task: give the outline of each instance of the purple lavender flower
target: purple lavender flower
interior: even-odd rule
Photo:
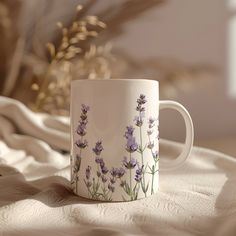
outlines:
[[[150,141],[147,146],[147,148],[152,149],[154,146],[154,142],[152,142]]]
[[[101,167],[101,171],[103,174],[107,174],[109,171],[106,166],[102,166],[104,167]]]
[[[155,119],[151,117],[148,119],[148,128],[149,128],[147,132],[147,133],[149,136],[152,135],[153,131],[152,127],[153,128],[154,127],[156,119]]]
[[[124,136],[127,140],[130,136],[133,136],[134,129],[135,128],[131,126],[127,126],[126,129],[126,131]]]
[[[141,94],[139,98],[137,100],[137,104],[138,104],[136,108],[137,111],[141,112],[145,111],[145,107],[143,106],[147,101],[145,95]]]
[[[87,147],[88,145],[88,144],[87,140],[83,140],[83,141],[80,139],[75,142],[75,143],[77,146],[78,147],[81,149],[83,149]]]
[[[103,183],[106,183],[108,179],[107,178],[105,175],[102,175],[101,178]]]
[[[87,165],[89,166],[86,168],[86,178],[87,180],[90,179],[91,171],[91,166]]]
[[[139,183],[140,181],[141,183],[143,171],[144,166],[143,164],[140,168],[139,165],[137,171],[136,169],[135,181]]]
[[[82,104],[81,107],[81,109],[82,113],[86,114],[90,109],[90,107],[85,105],[86,104]]]
[[[86,134],[86,126],[88,122],[87,117],[87,112],[89,111],[89,107],[83,104],[81,106],[81,112],[79,124],[76,131],[78,135],[83,136]]]
[[[103,159],[101,158],[100,157],[100,161],[99,165],[100,163],[100,168],[103,168],[105,165],[105,163]]]
[[[147,132],[148,135],[150,136],[153,132],[153,130],[149,129]]]
[[[100,155],[103,149],[104,149],[102,145],[102,141],[98,141],[95,145],[94,149],[93,147],[93,151],[96,155]]]
[[[80,158],[79,160],[76,160],[76,169],[78,173],[79,171],[81,162],[81,155],[82,149],[86,148],[88,145],[88,143],[86,139],[83,140],[83,138],[86,134],[86,125],[88,124],[87,113],[89,111],[89,107],[83,104],[81,106],[81,110],[80,119],[76,132],[80,137],[75,143],[75,144],[80,150],[80,155],[78,156],[79,155],[75,156]],[[90,178],[90,174],[91,168],[89,165],[86,169],[86,178],[87,180]],[[90,181],[84,182],[86,182],[86,186],[89,188],[92,184]],[[78,175],[76,178],[76,183],[78,180]],[[77,182],[76,184],[76,192],[77,190]]]
[[[140,175],[135,175],[135,181],[139,183],[141,182],[142,178],[142,176]]]
[[[152,154],[153,156],[154,161],[157,161],[159,156],[159,152],[157,151],[156,151]]]
[[[145,112],[140,112],[140,116],[135,116],[134,121],[135,121],[135,125],[139,127],[141,127],[143,125],[144,113]]]
[[[126,150],[131,153],[136,151],[138,149],[138,145],[135,140],[135,137],[133,136],[134,128],[132,126],[128,126],[127,125],[126,130],[124,137],[127,139]]]
[[[104,161],[103,160],[103,159],[98,157],[98,155],[95,159],[95,161],[98,165],[99,164]]]
[[[115,188],[112,184],[109,183],[108,185],[108,189],[112,192],[114,192]]]
[[[115,184],[116,180],[115,178],[110,178],[110,182],[111,184]]]
[[[140,94],[140,96],[137,100],[137,103],[141,105],[145,104],[147,102],[146,97],[144,94]]]
[[[86,135],[86,124],[88,124],[82,121],[81,120],[78,126],[76,131],[78,135],[82,136]]]
[[[117,174],[116,173],[117,178],[119,178],[123,177],[123,176],[125,173],[125,169],[123,169],[122,167],[118,169]]]
[[[134,136],[129,136],[127,140],[126,149],[127,151],[131,153],[135,152],[138,148],[138,144],[137,144]]]
[[[87,116],[87,114],[81,113],[80,118],[82,123],[83,121],[86,125],[88,123]]]
[[[148,121],[149,127],[149,129],[153,128],[154,126],[155,119],[151,117],[150,117]]]
[[[110,174],[114,177],[120,178],[125,174],[125,170],[121,167],[122,168],[112,168],[110,172]]]
[[[100,168],[102,173],[105,174],[107,174],[109,171],[105,165],[105,163],[103,159],[102,158],[98,158],[94,160],[96,161],[96,162],[100,164]]]
[[[131,169],[135,168],[135,167],[137,164],[137,160],[133,158],[132,157],[130,161],[127,160],[127,157],[124,157],[123,164],[126,169]]]
[[[144,112],[145,111],[145,107],[138,104],[136,108],[136,110],[140,112]]]
[[[115,168],[113,167],[110,172],[110,174],[114,177],[116,177],[117,172],[117,168]]]

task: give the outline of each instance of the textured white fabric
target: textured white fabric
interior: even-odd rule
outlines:
[[[116,236],[121,235],[197,235],[236,236],[236,159],[215,151],[195,147],[188,162],[179,169],[169,172],[160,172],[160,191],[152,197],[132,202],[122,203],[100,203],[83,199],[74,195],[71,191],[69,181],[70,172],[69,163],[69,119],[36,114],[28,110],[25,106],[18,102],[4,97],[0,97],[0,215],[0,235],[99,235],[103,236],[108,235]],[[161,158],[173,158],[181,149],[181,144],[166,141],[162,141],[161,148]]]

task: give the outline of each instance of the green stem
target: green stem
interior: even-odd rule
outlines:
[[[93,196],[91,190],[90,191],[89,187],[87,187],[88,191],[88,197],[90,194],[93,199]]]
[[[154,155],[153,148],[150,149],[152,154],[153,160],[154,158]],[[149,143],[151,143],[150,135],[148,135]],[[155,161],[156,160],[154,160],[154,161]]]
[[[105,183],[103,183],[103,200],[107,201],[105,200],[107,200],[107,195],[109,192],[107,194]]]
[[[151,172],[152,176],[151,190],[151,194],[155,193],[154,192],[153,186],[154,184],[154,176],[156,172],[156,168],[157,160],[154,159],[154,155],[153,148],[151,148],[151,152],[154,160],[155,165],[154,163],[154,170],[152,170],[152,174]],[[148,136],[149,140],[149,143],[151,143],[151,139],[149,134]]]
[[[72,154],[70,154],[70,163],[71,173],[70,178],[72,184],[74,177],[74,173],[73,166],[74,166]]]
[[[141,155],[142,167],[144,165],[143,154],[143,150],[142,135],[142,130],[141,125],[139,131],[140,129],[140,148],[141,146],[140,151]],[[144,189],[146,189],[145,179],[145,175],[146,174],[142,173],[143,185]],[[141,112],[139,112],[140,119],[141,121]],[[146,191],[144,193],[146,198]]]
[[[93,195],[91,191],[87,185],[86,182],[85,178],[84,181],[84,182],[87,188],[88,192],[88,197],[89,195],[90,194],[93,199]]]
[[[79,169],[78,171],[75,175],[75,180],[76,190],[76,194],[77,192],[77,188],[78,190],[77,185],[78,175]],[[80,148],[79,156],[81,159],[82,152],[82,148]],[[81,142],[83,142],[83,136],[81,136]]]
[[[79,155],[81,159],[82,152],[82,148],[80,148],[80,152]],[[81,136],[81,142],[83,142],[83,136]]]
[[[97,180],[97,186],[98,186],[100,181],[99,180],[100,177],[98,177]],[[99,173],[99,165],[97,163],[97,170]],[[99,188],[97,191],[99,192]]]
[[[154,176],[156,172],[155,173],[156,169],[156,161],[154,165],[154,171],[153,169],[154,172],[152,174],[152,179],[151,190],[151,194],[154,194],[154,188],[153,190],[154,182]]]
[[[75,191],[77,195],[77,172],[75,175],[75,187],[76,191]]]
[[[132,201],[132,191],[131,193],[132,189],[132,172],[130,168],[130,196]],[[130,164],[131,162],[131,152],[130,154]]]
[[[96,183],[95,179],[93,179],[93,194],[92,198],[96,199],[97,201],[98,195],[97,197]]]
[[[105,201],[105,183],[103,181],[103,197]]]

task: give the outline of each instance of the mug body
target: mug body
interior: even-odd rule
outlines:
[[[153,194],[158,190],[159,178],[159,134],[158,130],[159,122],[159,86],[157,81],[151,80],[140,80],[112,79],[110,80],[76,80],[72,82],[71,87],[71,182],[74,193],[80,196],[91,199],[105,201],[128,201],[143,198]]]

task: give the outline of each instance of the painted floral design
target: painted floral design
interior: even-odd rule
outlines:
[[[82,154],[83,149],[85,149],[88,145],[88,143],[86,139],[85,138],[87,132],[86,127],[87,129],[88,119],[87,114],[90,108],[87,106],[83,104],[81,106],[81,110],[80,119],[77,127],[76,132],[79,137],[76,141],[75,144],[76,146],[79,150],[78,154],[76,154],[74,162],[72,166],[73,166],[72,174],[71,179],[71,183],[73,187],[74,185],[75,192],[77,192],[77,187],[79,179],[79,172],[81,164]]]
[[[154,131],[158,126],[158,118],[145,118],[145,107],[147,100],[145,95],[141,94],[138,98],[136,108],[137,114],[134,118],[134,124],[126,127],[124,134],[125,143],[123,160],[121,162],[119,167],[113,167],[109,168],[104,161],[103,152],[104,149],[102,139],[96,142],[91,149],[96,168],[94,169],[89,165],[86,167],[83,181],[86,187],[89,197],[96,200],[112,201],[113,195],[117,188],[121,188],[123,191],[122,197],[125,201],[138,199],[141,190],[146,197],[147,193],[154,194],[154,184],[155,176],[158,171],[159,154],[157,149],[158,145],[157,144],[159,137],[154,137],[155,132]],[[75,190],[77,193],[77,182],[79,181],[78,172],[79,174],[82,158],[82,150],[88,147],[88,143],[85,138],[86,134],[86,130],[88,123],[88,119],[87,114],[90,106],[82,105],[80,119],[76,132],[79,137],[75,144],[79,151],[74,160],[74,167],[72,181],[75,185]],[[149,162],[144,159],[147,155],[151,155],[153,161]],[[149,139],[147,143],[142,143],[145,139]],[[145,123],[148,128],[146,131],[144,127]],[[151,175],[151,178],[147,177],[147,175]]]
[[[140,141],[139,148],[139,152],[141,156],[141,161],[143,168],[144,166],[144,151],[146,147],[146,145],[143,145],[142,128],[145,116],[145,105],[147,101],[145,95],[141,94],[139,98],[137,100],[137,104],[136,111],[138,112],[138,116],[135,117],[134,122],[135,120],[135,125],[138,127],[139,131]],[[141,184],[142,190],[146,197],[149,186],[149,183],[146,183],[145,178],[146,165],[144,169],[142,172],[142,178],[140,182]]]
[[[157,171],[158,173],[158,164],[157,166],[159,159],[159,152],[156,150],[154,150],[155,145],[156,146],[154,142],[155,142],[155,138],[153,141],[153,130],[155,126],[155,123],[159,122],[157,121],[159,120],[150,117],[148,121],[148,129],[147,133],[149,141],[147,148],[149,148],[151,152],[154,163],[154,164],[150,166],[148,164],[148,167],[150,171],[151,172],[147,172],[152,175],[151,190],[151,194],[155,193],[154,192],[154,178]],[[160,136],[156,137],[159,142],[159,137]]]
[[[155,193],[154,192],[154,180],[156,172],[158,172],[158,167],[157,162],[158,164],[159,158],[158,151],[153,149],[158,146],[155,145],[155,141],[152,136],[155,127],[158,120],[150,117],[148,120],[148,128],[147,133],[149,142],[145,144],[143,142],[143,127],[145,120],[145,105],[147,101],[145,95],[141,94],[137,100],[136,111],[139,113],[135,116],[134,121],[136,128],[132,126],[127,126],[124,137],[126,138],[126,150],[129,154],[129,161],[126,156],[123,161],[123,165],[129,172],[129,179],[130,179],[129,183],[124,182],[122,186],[125,192],[129,196],[129,200],[136,200],[140,191],[140,187],[146,198],[149,189],[150,183],[151,185],[151,194]],[[150,149],[154,164],[150,166],[148,162],[145,164],[144,156],[144,152],[146,149]],[[140,153],[140,157],[138,160],[133,158],[132,156],[134,152]],[[147,182],[146,181],[146,174],[151,174],[152,178],[151,183]],[[138,144],[135,138],[134,132],[138,132],[139,138],[139,142]],[[132,187],[133,178],[137,182]],[[147,167],[151,171],[147,172]]]
[[[139,185],[140,181],[136,181],[135,185],[133,187],[132,185],[133,179],[135,179],[133,171],[138,165],[138,164],[137,160],[132,157],[132,154],[137,151],[139,147],[134,136],[134,130],[135,130],[133,126],[127,126],[126,129],[124,136],[126,140],[126,146],[127,156],[124,157],[123,161],[123,165],[126,169],[129,175],[129,182],[124,181],[121,186],[125,192],[130,198],[130,200],[134,200],[137,199],[139,190]],[[123,199],[126,200],[126,199],[123,195]]]
[[[122,178],[126,171],[122,168],[111,168],[111,170],[108,169],[101,155],[103,150],[102,141],[98,141],[95,145],[95,147],[91,150],[93,151],[95,156],[94,159],[97,165],[96,176],[91,178],[91,167],[89,166],[86,168],[85,173],[85,177],[84,182],[88,191],[88,195],[93,199],[98,200],[111,201],[112,199],[112,194],[114,193],[115,189],[115,184],[117,180]]]

